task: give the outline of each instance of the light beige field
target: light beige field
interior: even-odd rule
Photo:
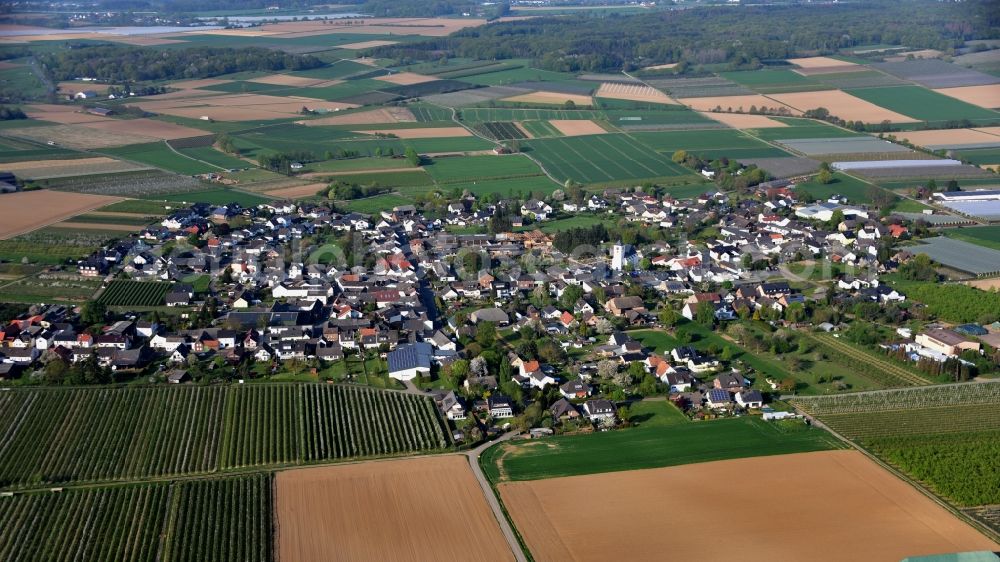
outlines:
[[[506,98],[502,101],[514,102],[543,104],[562,105],[571,100],[576,106],[590,106],[592,102],[591,98],[587,96],[544,91],[538,91]]]
[[[996,549],[1000,547],[913,488],[854,450],[839,450],[712,462],[664,468],[499,484],[499,490],[514,523],[526,541],[536,561],[604,562],[608,560],[703,560],[851,562],[894,562],[909,556]]]
[[[71,220],[56,223],[50,226],[59,228],[83,230],[104,230],[129,232],[142,230],[143,226],[119,224],[103,223],[79,222],[74,222]]]
[[[353,113],[300,121],[297,123],[309,126],[340,125],[369,125],[405,122],[416,122],[416,118],[409,109],[401,108],[380,108],[367,111],[361,111]]]
[[[1000,126],[993,126],[991,127],[977,127],[975,130],[987,133],[996,136],[1000,136]]]
[[[931,59],[940,58],[943,54],[941,51],[933,49],[924,49],[922,50],[914,51],[884,58],[886,62],[898,62],[907,60],[911,57],[918,59]]]
[[[267,196],[283,199],[294,199],[314,196],[322,189],[326,188],[329,185],[325,183],[311,183],[313,184],[301,185],[292,187],[288,187],[264,192]]]
[[[181,43],[184,43],[185,41],[154,36],[111,36],[107,39],[115,42],[138,46],[154,46]]]
[[[606,82],[601,84],[596,93],[595,97],[664,104],[676,104],[676,102],[664,93],[656,89],[644,84],[628,84],[620,83]]]
[[[70,106],[65,106],[49,104],[32,104],[24,107],[25,114],[34,119],[43,120],[61,124],[70,124],[106,121],[111,119],[83,112],[81,108]]]
[[[580,136],[606,133],[607,131],[596,123],[590,120],[549,120],[549,123],[565,136]]]
[[[300,562],[330,562],[344,560],[391,560],[395,562],[443,560],[512,561],[513,555],[464,456],[450,455],[281,471],[275,476],[278,549],[280,560]]]
[[[818,56],[816,57],[809,57],[788,59],[788,62],[801,68],[822,68],[842,66],[860,66],[853,63],[840,60],[829,57]]]
[[[935,89],[934,91],[968,103],[989,109],[1000,108],[1000,84],[994,84],[992,85],[969,86],[941,89]]]
[[[58,160],[40,160],[6,163],[2,165],[4,169],[26,179],[40,179],[77,176],[106,173],[122,172],[149,169],[149,167],[104,157]]]
[[[274,74],[272,75],[249,79],[248,82],[295,87],[313,87],[321,83],[328,81],[325,79],[321,79],[304,77],[285,74]]]
[[[465,137],[472,136],[471,132],[463,127],[458,126],[454,127],[422,128],[398,129],[368,130],[352,131],[358,133],[371,135],[380,134],[391,134],[401,139],[445,138],[454,137]]]
[[[288,117],[289,113],[272,112],[254,108],[233,107],[229,108],[224,107],[204,106],[202,107],[187,107],[163,108],[155,110],[156,113],[196,119],[207,118],[214,121],[234,122],[279,119]]]
[[[399,85],[412,85],[436,80],[439,78],[419,74],[411,72],[400,72],[389,75],[377,77],[374,79],[377,80]]]
[[[125,120],[113,120],[81,124],[80,126],[105,132],[120,133],[149,137],[162,140],[170,140],[210,135],[211,133],[201,130],[172,123],[144,118]]]
[[[664,64],[649,66],[644,68],[644,70],[664,70],[671,69],[677,67],[679,63],[668,63]]]
[[[100,207],[122,200],[122,198],[109,196],[40,190],[35,191],[0,194],[0,239],[5,239],[38,229]]]
[[[995,143],[1000,144],[1000,136],[982,130],[970,129],[943,129],[944,130],[908,131],[894,133],[897,138],[901,138],[920,146],[945,145],[954,145],[959,146],[965,144]]]
[[[803,111],[823,107],[829,110],[830,114],[845,120],[860,121],[867,123],[879,123],[885,120],[897,123],[916,122],[913,118],[897,113],[851,95],[839,90],[774,94],[770,94],[769,97],[798,110]]]
[[[145,136],[116,132],[110,132],[93,129],[80,125],[54,125],[52,126],[36,127],[8,130],[3,132],[3,136],[25,139],[44,144],[54,142],[56,146],[62,146],[82,150],[120,146],[148,142],[155,139]]]
[[[225,84],[233,82],[232,80],[207,78],[205,79],[195,79],[176,82],[169,84],[170,87],[184,89],[195,89]],[[146,99],[160,98],[163,95],[155,96]]]
[[[106,94],[111,85],[90,82],[78,81],[64,81],[57,83],[57,90],[61,93],[69,95],[85,91],[92,91],[101,94]]]
[[[719,107],[724,112],[748,112],[751,107],[775,109],[788,106],[762,95],[756,94],[754,95],[722,96],[711,97],[689,98],[683,99],[683,103],[698,111],[713,111]],[[792,108],[788,108],[795,116],[802,113]]]
[[[783,127],[787,127],[787,124],[763,115],[759,115],[728,113],[700,112],[704,116],[734,128],[741,129],[772,128]]]
[[[375,40],[367,41],[336,45],[337,48],[343,49],[360,50],[397,44],[397,41]]]

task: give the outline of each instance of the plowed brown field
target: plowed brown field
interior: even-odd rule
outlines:
[[[4,239],[35,230],[96,208],[102,207],[121,200],[121,198],[100,195],[60,192],[45,190],[4,194],[0,194],[0,239]]]
[[[536,561],[678,560],[809,561],[897,561],[909,556],[980,550],[996,550],[1000,547],[913,488],[856,451],[840,450],[742,459],[663,468],[500,484],[499,488],[505,504]]]
[[[307,562],[353,560],[426,562],[436,560],[512,561],[513,555],[464,456],[451,455],[302,469],[279,472],[276,477],[276,500],[279,558],[284,561]]]

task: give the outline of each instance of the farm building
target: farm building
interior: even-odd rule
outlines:
[[[980,348],[980,344],[951,330],[941,329],[933,329],[915,336],[915,342],[934,351],[942,353],[946,355],[953,356],[957,355],[963,351],[968,350],[978,351]]]
[[[395,351],[388,353],[388,366],[389,376],[400,381],[409,381],[421,375],[429,375],[432,352],[430,344],[423,342],[401,345]]]
[[[988,190],[981,190],[944,192],[934,193],[933,197],[938,200],[944,202],[958,202],[981,201],[1000,201],[1000,189]]]
[[[833,215],[837,210],[841,211],[845,218],[868,218],[868,213],[863,210],[832,203],[826,202],[814,205],[801,207],[796,210],[796,216],[810,220],[816,220],[825,222],[831,220]]]

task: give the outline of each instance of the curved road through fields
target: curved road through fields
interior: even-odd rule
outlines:
[[[473,472],[496,519],[516,561],[521,562],[527,562],[519,541],[510,523],[502,510],[497,497],[479,464],[479,458],[483,451],[493,445],[510,439],[516,436],[516,432],[507,432],[496,440],[487,442],[465,453],[468,458]]]

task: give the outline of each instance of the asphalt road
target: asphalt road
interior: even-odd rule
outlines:
[[[494,444],[511,439],[517,435],[513,432],[508,432],[497,439],[483,444],[465,453],[468,458],[474,474],[480,485],[488,503],[491,508],[505,538],[508,543],[516,562],[527,562],[518,540],[510,524],[501,509],[499,502],[479,464],[479,457],[484,450]]]

